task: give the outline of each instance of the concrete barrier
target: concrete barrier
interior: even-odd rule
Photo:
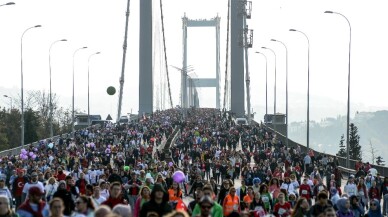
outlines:
[[[21,149],[26,148],[28,148],[31,144],[34,147],[38,147],[39,143],[39,141],[28,144],[27,144],[23,146],[19,146],[11,149],[1,151],[0,153],[0,157],[3,157],[11,155],[19,155],[21,153]],[[50,140],[54,142],[54,143],[58,141],[58,139],[62,136],[58,135],[51,138],[47,138],[43,140]]]

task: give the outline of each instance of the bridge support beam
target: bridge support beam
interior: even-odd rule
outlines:
[[[153,111],[153,78],[152,63],[153,59],[152,52],[152,0],[140,0],[140,26],[139,49],[139,115],[146,113],[151,114]]]
[[[230,43],[231,47],[231,109],[235,114],[238,117],[245,115],[245,104],[244,81],[244,48],[239,45],[240,38],[239,37],[241,30],[244,28],[243,15],[242,13],[245,11],[245,4],[242,4],[242,1],[238,0],[231,0],[231,15],[230,13],[231,21],[231,39]]]

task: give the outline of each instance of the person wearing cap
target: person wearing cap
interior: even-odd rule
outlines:
[[[2,176],[0,179],[0,195],[7,196],[5,197],[9,198],[10,203],[9,203],[11,206],[12,208],[12,196],[10,191],[6,185],[5,184],[5,180]]]
[[[25,184],[23,188],[22,201],[24,201],[28,198],[29,190],[31,187],[35,187],[35,186],[39,188],[41,192],[45,193],[43,192],[45,191],[43,183],[38,181],[38,176],[37,172],[32,172],[31,175],[31,181]]]
[[[125,186],[128,192],[129,203],[133,209],[134,209],[136,200],[139,194],[140,188],[142,186],[142,182],[137,178],[137,174],[133,171],[131,173],[131,178],[127,183]]]
[[[159,184],[155,184],[153,189],[152,189],[150,201],[147,202],[142,205],[140,212],[140,217],[147,217],[148,212],[154,212],[158,213],[159,216],[163,216],[168,213],[172,212],[172,207],[168,204],[169,197],[167,193],[163,187]]]
[[[48,209],[45,202],[41,199],[44,194],[44,192],[37,186],[31,186],[28,190],[28,197],[25,202],[21,204],[17,211],[17,214],[21,217],[43,217],[44,215],[43,216],[44,211]]]
[[[28,183],[29,179],[28,177],[24,175],[24,171],[21,169],[17,169],[17,175],[18,175],[13,182],[12,187],[12,195],[14,199],[15,197],[15,206],[16,208],[20,206],[21,205],[23,201],[22,200],[23,189],[25,184]]]

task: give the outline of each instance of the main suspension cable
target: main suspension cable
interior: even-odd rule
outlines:
[[[229,54],[228,56],[229,46],[229,37],[230,13],[230,0],[228,0],[228,6],[227,23],[227,32],[226,49],[226,58],[225,75],[224,93],[223,109],[224,108],[225,110],[226,104],[226,97],[228,89],[227,87],[228,77],[228,62]]]
[[[161,20],[162,27],[163,41],[164,52],[165,60],[166,73],[167,75],[168,88],[170,103],[171,108],[173,108],[173,104],[171,92],[169,76],[168,66],[167,57],[166,48],[165,37],[164,24],[163,11],[162,0],[160,0],[160,4]]]

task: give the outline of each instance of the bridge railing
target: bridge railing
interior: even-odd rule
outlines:
[[[346,172],[353,172],[351,171],[357,172],[354,170],[357,161],[352,159],[349,160],[349,167],[351,168],[346,168],[346,158],[341,157],[325,153],[320,152],[315,150],[313,150],[315,155],[324,154],[328,156],[337,157],[340,168],[344,168],[345,173]],[[288,146],[291,147],[295,147],[293,148],[299,147],[303,153],[308,153],[308,151],[307,147],[296,142],[290,139],[288,139]],[[382,176],[387,177],[388,175],[388,167],[377,165],[372,164],[375,169],[379,172],[381,177]],[[278,132],[276,132],[277,138],[285,144],[286,144],[286,136],[281,134]],[[270,132],[274,132],[274,130],[267,126],[266,127]],[[253,124],[258,124],[258,123],[252,120]]]
[[[31,145],[35,147],[37,147],[39,145],[39,141],[28,144],[27,144],[23,146],[19,146],[14,148],[1,151],[0,152],[0,157],[3,157],[13,155],[19,155],[21,153],[21,149],[28,147]],[[59,135],[55,136],[52,136],[54,137],[43,139],[46,140],[50,140],[55,143],[61,136]]]

